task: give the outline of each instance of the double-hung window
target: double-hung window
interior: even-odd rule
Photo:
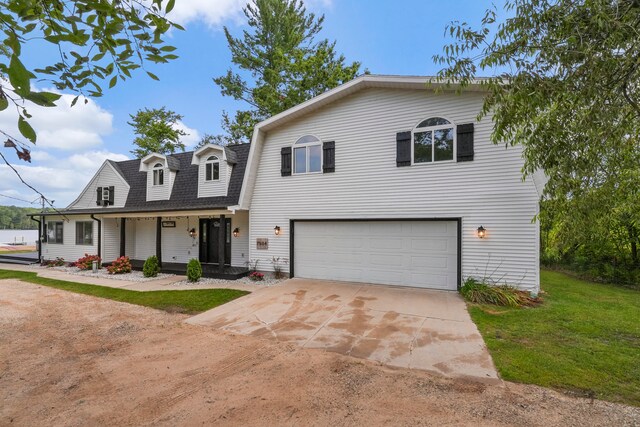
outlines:
[[[293,166],[294,174],[301,174],[322,172],[322,142],[316,137],[309,134],[298,139],[293,146],[293,151],[294,157]]]
[[[93,245],[93,221],[77,221],[76,224],[76,245]]]
[[[47,243],[54,244],[63,244],[63,221],[49,221],[47,224]]]
[[[153,170],[153,185],[155,186],[159,186],[164,185],[164,168],[162,164],[158,163],[154,165]]]
[[[205,165],[205,181],[214,181],[219,180],[220,168],[220,164],[218,156],[211,156],[206,159]]]
[[[412,132],[413,142],[413,163],[428,163],[454,160],[455,134],[455,125],[448,120],[440,117],[432,117],[421,122]]]

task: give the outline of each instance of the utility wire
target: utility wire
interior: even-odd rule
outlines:
[[[15,197],[3,194],[0,194],[1,197],[4,197],[20,201],[27,203],[33,204],[36,202],[34,201],[30,201]]]

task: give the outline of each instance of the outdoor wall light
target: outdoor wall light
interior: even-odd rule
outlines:
[[[278,226],[276,226],[275,225],[274,230],[275,235],[279,235],[281,230],[282,229]]]
[[[194,238],[197,237],[197,233],[195,228],[191,228],[189,231],[189,233],[190,237]]]
[[[486,229],[481,225],[477,230],[477,234],[478,238],[483,239],[486,235]]]
[[[236,227],[233,231],[233,235],[234,237],[238,237],[240,232],[239,228]]]

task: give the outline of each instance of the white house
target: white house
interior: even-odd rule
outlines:
[[[49,242],[42,245],[43,258],[61,256],[70,260],[90,249],[95,253],[100,245],[105,262],[123,253],[138,261],[159,253],[164,263],[177,265],[197,256],[206,264],[216,266],[221,252],[229,266],[244,267],[249,260],[258,263],[258,270],[273,271],[273,258],[279,259],[291,276],[452,290],[456,290],[467,276],[485,277],[535,292],[539,289],[539,252],[537,215],[542,179],[522,179],[522,150],[519,146],[507,147],[490,143],[491,117],[476,121],[485,94],[480,85],[472,85],[459,94],[447,87],[427,86],[428,78],[364,75],[256,125],[251,144],[224,147],[208,146],[195,152],[164,156],[154,154],[138,161],[106,162],[76,201],[65,212],[70,221],[57,223],[47,215]],[[78,234],[92,228],[101,238],[91,240],[92,246],[83,246]],[[55,244],[60,229],[71,238]],[[101,196],[109,202],[103,206],[95,206]],[[176,227],[162,227],[165,221],[175,222]],[[186,232],[196,227],[196,238]],[[218,224],[225,223],[224,234]]]

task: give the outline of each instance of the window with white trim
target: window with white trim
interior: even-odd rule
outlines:
[[[208,157],[204,164],[205,170],[205,181],[214,181],[219,180],[220,169],[220,165],[219,158],[213,155]]]
[[[63,244],[63,221],[49,221],[47,224],[47,243],[54,244]]]
[[[322,142],[316,137],[309,134],[298,139],[293,146],[293,170],[294,174],[300,174],[322,172]]]
[[[413,163],[428,163],[444,161],[453,161],[455,158],[455,125],[445,118],[439,117],[434,117],[424,120],[415,127],[412,133],[412,153]]]
[[[93,245],[93,221],[76,221],[76,245]]]
[[[154,165],[153,170],[153,185],[155,186],[159,186],[164,185],[164,168],[162,164],[163,163],[158,163]]]

